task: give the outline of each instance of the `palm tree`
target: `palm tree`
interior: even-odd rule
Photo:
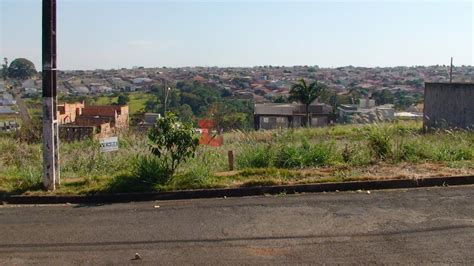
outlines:
[[[298,101],[305,105],[306,117],[306,126],[311,126],[309,111],[309,107],[311,103],[317,99],[323,94],[326,89],[326,86],[317,82],[317,81],[313,82],[308,85],[304,79],[300,79],[299,82],[293,85],[290,90],[290,94],[289,101]]]

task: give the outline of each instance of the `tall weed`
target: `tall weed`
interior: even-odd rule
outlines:
[[[365,135],[369,146],[375,158],[381,160],[386,160],[391,156],[392,152],[392,144],[393,140],[392,139],[393,133],[389,127],[378,124],[373,124],[375,125],[370,125],[365,128]]]
[[[254,145],[250,146],[246,146],[240,149],[240,150],[236,156],[237,167],[241,169],[246,168],[261,168],[270,167],[272,163],[272,150],[270,145]]]

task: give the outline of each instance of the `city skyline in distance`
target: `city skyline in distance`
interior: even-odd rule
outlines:
[[[133,66],[158,67],[212,66],[229,67],[316,65],[323,67],[357,66],[368,67],[379,67],[449,64],[449,59],[453,55],[455,65],[473,65],[473,3],[466,1],[406,2],[402,1],[377,3],[362,1],[350,1],[334,3],[319,1],[290,2],[272,1],[253,3],[249,1],[233,2],[218,1],[210,2],[183,1],[176,3],[165,1],[142,1],[138,4],[131,1],[103,1],[99,3],[92,1],[58,1],[58,66],[62,70],[132,68]],[[0,0],[1,22],[1,56],[9,58],[25,57],[33,61],[38,69],[41,58],[41,0]]]

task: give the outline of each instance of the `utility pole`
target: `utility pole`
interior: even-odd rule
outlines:
[[[168,96],[171,89],[170,87],[167,87],[167,82],[165,78],[161,78],[163,88],[164,92],[164,110],[163,117],[166,117],[167,105]]]
[[[56,68],[57,68],[56,59],[56,0],[42,0],[42,72],[43,88],[42,92],[43,102],[43,184],[46,189],[51,190],[56,190],[56,185],[60,185],[59,164],[59,140],[57,118],[57,105]]]
[[[453,57],[451,57],[450,73],[449,75],[450,77],[450,83],[452,83],[452,77],[453,63]]]
[[[166,88],[165,89],[165,95],[164,110],[164,117],[166,117],[167,107],[167,102],[169,93],[171,89],[172,88],[168,87]]]

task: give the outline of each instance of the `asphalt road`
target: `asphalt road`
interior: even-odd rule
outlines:
[[[0,206],[0,265],[38,264],[43,265],[94,264],[172,264],[176,265],[191,264],[267,264],[376,263],[419,264],[442,263],[474,265],[474,186],[455,187],[365,192],[308,194],[259,197],[151,202],[94,206],[57,205],[53,206]],[[132,260],[137,252],[142,260]]]

